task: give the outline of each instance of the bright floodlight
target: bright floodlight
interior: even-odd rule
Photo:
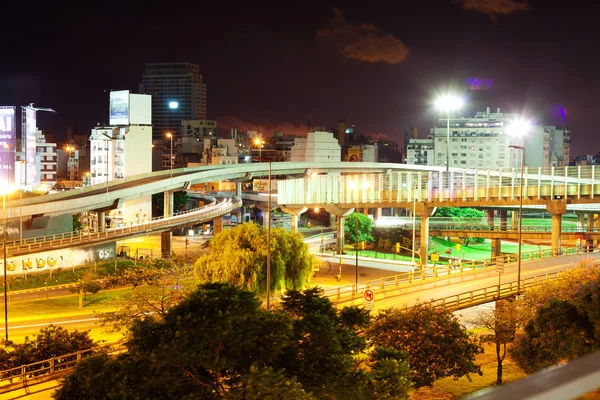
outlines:
[[[170,101],[169,104],[169,108],[172,109],[177,109],[178,107],[178,102],[176,101]]]
[[[437,109],[444,110],[452,110],[457,109],[462,107],[464,103],[463,99],[457,96],[451,95],[443,95],[436,100],[435,104]]]
[[[8,195],[13,193],[16,189],[17,188],[11,185],[5,185],[7,186],[2,185],[4,186],[0,186],[0,195]]]
[[[512,121],[507,127],[507,132],[509,135],[516,136],[523,136],[531,129],[532,125],[530,121],[528,120],[519,119],[519,120]]]

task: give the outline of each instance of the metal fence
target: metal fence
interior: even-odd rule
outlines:
[[[415,281],[421,281],[444,279],[453,274],[471,274],[495,270],[497,264],[505,265],[509,263],[515,263],[518,259],[516,254],[505,254],[497,257],[458,263],[457,264],[426,267],[418,271],[405,272],[389,276],[361,282],[357,285],[353,284],[340,286],[334,289],[324,289],[324,295],[330,299],[335,305],[352,304],[357,300],[362,301],[362,291],[366,289],[378,289],[378,293],[386,294],[386,299],[393,295],[400,295],[403,289],[410,285]],[[557,256],[563,256],[583,254],[580,248],[563,248],[554,251],[549,249],[522,253],[521,261],[532,261]]]
[[[6,241],[8,256],[13,256],[79,245],[120,239],[138,233],[145,234],[165,230],[188,223],[196,223],[210,220],[229,213],[242,205],[242,200],[236,197],[232,199],[227,199],[218,204],[213,204],[195,209],[177,213],[170,217],[158,217],[151,220],[108,229],[102,232],[91,232],[87,233],[75,232],[68,232],[25,239],[21,241]]]
[[[22,388],[56,379],[72,371],[75,365],[81,360],[86,357],[103,353],[114,355],[124,352],[127,350],[122,341],[113,343],[105,344],[89,349],[83,350],[68,354],[62,355],[45,360],[1,371],[0,372],[0,394],[11,392]]]

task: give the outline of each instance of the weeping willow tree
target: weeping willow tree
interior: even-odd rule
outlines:
[[[255,224],[246,223],[217,234],[211,242],[211,249],[209,254],[201,256],[195,263],[194,267],[199,279],[217,282],[228,282],[242,287],[249,290],[265,291],[266,285],[267,251],[267,233],[265,229]],[[310,279],[315,261],[314,257],[309,253],[308,246],[304,243],[300,234],[288,232],[281,228],[271,229],[271,290],[301,289]]]

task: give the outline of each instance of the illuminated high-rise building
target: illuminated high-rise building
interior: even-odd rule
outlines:
[[[188,63],[151,63],[146,65],[146,70],[139,88],[140,93],[152,95],[152,114],[153,138],[163,138],[167,131],[178,137],[181,129],[181,120],[206,120],[206,86],[203,82],[203,78],[199,71],[199,65]]]

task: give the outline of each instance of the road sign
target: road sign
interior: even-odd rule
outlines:
[[[439,254],[437,253],[433,253],[430,255],[431,261],[439,261]]]
[[[374,308],[374,291],[371,289],[366,289],[363,293],[363,305],[365,309],[369,310],[373,310]]]
[[[503,257],[499,257],[497,258],[496,259],[496,272],[500,273],[504,273],[504,259]]]

